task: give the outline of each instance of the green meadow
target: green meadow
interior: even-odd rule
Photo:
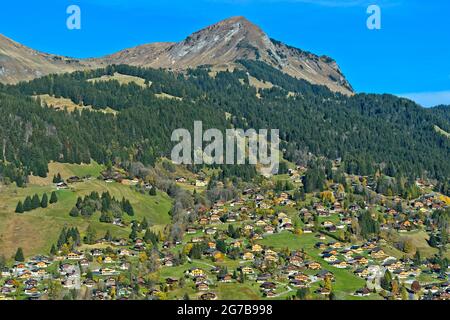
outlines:
[[[89,219],[81,217],[73,218],[68,215],[70,211],[76,203],[77,197],[87,195],[94,191],[100,193],[108,191],[112,195],[118,199],[127,198],[133,206],[135,213],[134,217],[123,217],[128,222],[135,219],[141,220],[145,217],[156,230],[161,230],[170,220],[168,213],[172,204],[171,200],[167,194],[158,192],[156,196],[151,196],[137,192],[132,187],[116,183],[107,183],[96,178],[101,170],[100,166],[96,163],[88,165],[67,165],[55,164],[52,168],[51,173],[55,172],[55,166],[58,172],[62,171],[63,178],[69,178],[68,174],[80,176],[92,175],[92,179],[70,185],[70,189],[57,191],[52,183],[31,184],[24,188],[18,188],[14,185],[0,186],[0,253],[9,258],[14,254],[18,247],[22,247],[26,256],[49,252],[52,244],[56,242],[62,227],[78,227],[81,235],[91,223],[96,230],[99,239],[109,230],[113,236],[128,238],[130,228],[123,228],[113,225],[99,222],[100,213],[96,213]],[[14,213],[18,201],[24,201],[25,197],[37,194],[41,197],[45,192],[49,197],[52,191],[56,191],[58,198],[58,202],[44,209],[41,208],[20,214]]]

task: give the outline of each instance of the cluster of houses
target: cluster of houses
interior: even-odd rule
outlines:
[[[45,280],[51,278],[51,274],[46,270],[52,263],[50,258],[43,256],[37,256],[30,259],[26,262],[18,262],[13,265],[12,268],[5,268],[1,270],[0,287],[0,299],[4,299],[16,297],[20,295],[33,299],[38,299],[41,297],[42,293],[38,285]]]
[[[448,284],[439,282],[442,278],[428,265],[416,266],[411,259],[391,257],[384,249],[386,242],[380,238],[358,244],[351,244],[335,240],[327,243],[331,236],[340,230],[346,231],[359,211],[376,207],[378,211],[388,217],[385,223],[381,224],[381,229],[389,228],[402,232],[417,230],[430,231],[425,220],[435,210],[448,208],[448,203],[438,194],[427,194],[409,202],[396,198],[392,199],[391,203],[402,203],[401,211],[381,205],[351,203],[345,206],[343,191],[336,185],[332,185],[330,189],[336,201],[329,205],[317,199],[309,208],[303,208],[297,212],[303,222],[300,228],[293,215],[284,212],[283,208],[295,208],[296,203],[288,192],[276,194],[263,194],[260,189],[245,189],[239,199],[227,202],[218,201],[211,208],[200,210],[197,224],[189,227],[186,232],[190,239],[186,241],[195,244],[206,244],[202,257],[220,263],[224,258],[239,259],[241,266],[234,271],[244,274],[247,280],[260,283],[260,290],[263,297],[278,297],[277,290],[280,286],[290,291],[301,288],[318,287],[315,294],[327,296],[332,292],[322,284],[325,278],[329,278],[336,282],[332,269],[343,269],[369,283],[380,279],[387,270],[402,283],[411,284],[419,279],[423,269],[432,272],[440,285],[432,284],[433,299],[446,299],[449,291]],[[314,247],[318,251],[317,258],[310,253],[294,252],[288,257],[272,248],[259,245],[258,241],[275,234],[286,232],[298,233],[298,228],[304,234],[315,234],[318,240]],[[231,238],[226,229],[221,225],[233,225],[240,229],[240,239]],[[366,286],[352,293],[357,296],[368,296],[377,292],[377,288],[370,288]],[[214,280],[218,282],[240,281],[231,271]],[[197,278],[195,284],[199,291],[209,290],[211,283],[205,283],[201,276],[199,282]],[[226,252],[219,252],[216,247],[217,238],[227,243]],[[318,232],[314,220],[316,216],[320,218],[320,232]],[[280,272],[264,272],[274,266]],[[422,297],[428,292],[425,284]],[[291,170],[290,175],[295,177],[296,172]],[[314,275],[310,270],[317,271]]]
[[[250,188],[243,190],[239,197],[231,201],[217,201],[210,207],[198,207],[197,220],[186,228],[183,240],[175,243],[163,242],[158,245],[158,268],[185,268],[182,277],[163,277],[151,283],[141,275],[132,271],[144,259],[156,259],[146,253],[149,246],[144,240],[116,239],[102,242],[85,249],[49,257],[39,256],[2,270],[0,281],[0,299],[32,298],[37,299],[50,294],[48,280],[57,282],[67,291],[87,288],[91,294],[90,298],[101,300],[142,298],[160,299],[186,285],[196,292],[189,297],[204,300],[221,299],[220,284],[234,284],[237,290],[242,283],[250,283],[259,293],[261,298],[286,298],[295,294],[297,290],[310,289],[316,297],[325,299],[332,294],[334,283],[341,280],[336,276],[336,270],[345,270],[350,275],[366,280],[367,285],[350,294],[363,297],[377,293],[376,284],[387,270],[395,277],[405,283],[418,283],[423,272],[430,272],[436,281],[421,283],[421,298],[449,299],[448,271],[444,278],[438,279],[436,271],[426,262],[419,266],[407,258],[397,259],[386,252],[384,240],[376,239],[356,244],[341,239],[341,235],[348,231],[360,210],[375,208],[386,217],[380,225],[381,229],[409,232],[418,229],[430,232],[434,230],[426,221],[435,210],[447,208],[449,204],[438,194],[426,194],[412,201],[406,201],[394,198],[390,203],[401,203],[401,206],[374,205],[363,202],[346,202],[345,193],[339,185],[333,183],[329,188],[333,201],[324,201],[315,197],[309,206],[297,207],[297,202],[289,192],[263,191],[259,188]],[[297,250],[277,249],[264,244],[264,240],[282,233],[299,235],[298,242],[303,237],[313,238],[312,246]],[[102,175],[105,181],[115,181],[134,185],[140,181],[128,180],[120,173],[104,171]],[[289,178],[296,183],[301,183],[300,177],[305,168],[299,167],[289,171]],[[201,247],[201,257],[194,259],[189,256],[195,246]],[[203,179],[197,179],[194,185],[204,187],[208,183]],[[177,252],[185,252],[186,261],[175,256]],[[186,178],[180,177],[175,180],[181,184],[187,183]],[[146,290],[136,291],[135,285]]]

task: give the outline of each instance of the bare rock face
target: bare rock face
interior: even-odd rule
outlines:
[[[314,84],[325,85],[334,91],[352,95],[353,90],[334,60],[326,56],[321,57],[284,44],[278,41],[271,39],[258,27],[243,17],[234,17],[212,25],[192,34],[179,43],[156,43],[144,45],[124,50],[102,58],[79,60],[40,53],[20,45],[4,37],[0,37],[0,81],[11,83],[23,80],[29,80],[49,73],[68,72],[76,70],[101,67],[111,64],[127,64],[137,66],[172,69],[180,71],[204,65],[219,66],[236,66],[239,60],[257,60],[262,61],[294,77],[306,80]]]

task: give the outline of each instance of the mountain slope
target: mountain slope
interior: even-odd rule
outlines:
[[[367,176],[380,171],[392,176],[404,176],[413,179],[423,176],[444,181],[450,176],[450,139],[435,131],[435,125],[449,133],[450,122],[444,117],[421,107],[409,100],[389,95],[373,95],[359,94],[348,96],[335,94],[323,86],[314,86],[303,80],[295,79],[260,61],[240,61],[245,70],[219,72],[212,78],[207,68],[192,69],[184,78],[172,72],[121,65],[85,72],[48,76],[14,86],[0,86],[0,149],[6,162],[0,162],[0,176],[24,183],[23,175],[32,172],[45,177],[47,165],[50,161],[86,163],[93,159],[102,165],[110,161],[137,161],[150,166],[160,157],[169,157],[174,144],[170,138],[174,129],[182,128],[192,130],[194,121],[202,121],[204,129],[215,128],[222,130],[229,127],[248,129],[279,128],[284,158],[305,165],[310,153],[330,159],[342,158],[342,167],[349,173]],[[111,108],[117,111],[116,115],[85,110],[81,113],[70,113],[42,107],[35,100],[26,97],[45,94],[70,100],[77,105],[88,105],[97,110]],[[140,86],[135,83],[121,84],[117,81],[90,81],[110,74],[117,74],[141,78],[152,86]],[[246,79],[248,75],[272,83],[274,87],[256,89]],[[157,96],[164,93],[181,99],[162,99]]]
[[[7,83],[15,83],[21,81],[31,80],[48,74],[55,73],[70,72],[87,68],[94,68],[95,66],[90,62],[44,53],[31,49],[16,42],[0,34],[0,82]]]
[[[30,80],[47,74],[102,67],[113,64],[126,64],[136,66],[171,69],[180,71],[204,65],[232,67],[239,66],[238,60],[260,60],[277,69],[296,78],[307,80],[313,84],[325,85],[332,90],[346,94],[353,94],[352,88],[333,59],[325,56],[321,57],[286,45],[278,41],[270,39],[260,28],[243,17],[232,17],[194,33],[179,43],[158,43],[148,44],[124,50],[105,57],[94,59],[75,59],[42,53],[28,48],[0,35],[0,82],[9,83],[15,83],[22,80]]]

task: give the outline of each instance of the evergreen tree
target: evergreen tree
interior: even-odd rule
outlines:
[[[151,196],[156,196],[157,194],[155,185],[154,187],[153,185],[149,192],[150,197]]]
[[[51,194],[50,201],[49,200],[50,204],[52,204],[57,203],[58,201],[58,199],[55,191],[54,190]]]
[[[134,216],[134,210],[129,200],[128,200],[124,198],[122,200],[122,207],[123,211],[127,213],[130,216]]]
[[[89,244],[93,244],[95,243],[97,239],[96,240],[97,235],[96,231],[92,224],[89,224],[88,228],[87,229],[85,239],[85,243]]]
[[[83,201],[81,197],[78,197],[77,200],[76,207],[81,210],[81,209],[83,205]]]
[[[387,270],[382,278],[381,277],[380,283],[381,287],[385,290],[390,292],[392,289],[392,275],[389,270]]]
[[[367,239],[379,233],[379,222],[374,220],[369,212],[365,210],[360,215],[358,219],[359,224],[361,231],[361,235],[365,238]]]
[[[112,214],[109,212],[102,212],[100,217],[99,221],[103,223],[110,223],[114,222],[114,218]]]
[[[140,229],[142,230],[146,230],[149,226],[147,219],[144,217],[140,225]]]
[[[16,207],[16,208],[15,212],[18,213],[24,213],[24,207],[21,201],[19,201]]]
[[[413,260],[414,265],[417,267],[421,265],[421,258],[420,251],[417,249],[415,254]]]
[[[53,183],[59,183],[63,182],[63,180],[59,172],[56,176],[55,174],[53,178]]]
[[[437,248],[438,246],[438,239],[436,235],[434,234],[433,233],[430,237],[429,241],[429,245],[434,248]]]
[[[227,252],[227,248],[226,243],[222,240],[217,240],[216,245],[217,250],[223,253],[226,253]]]
[[[108,229],[105,235],[104,239],[108,241],[111,241],[112,239],[112,237],[109,229]]]
[[[57,248],[60,249],[61,249],[62,246],[67,243],[67,230],[65,227],[61,230],[57,243]]]
[[[129,236],[130,239],[134,241],[137,239],[137,232],[135,228],[132,228],[131,232]]]
[[[300,300],[306,300],[308,295],[309,295],[309,289],[307,288],[300,288],[302,289],[298,289],[296,293],[296,298]]]
[[[280,180],[278,180],[275,185],[274,190],[276,192],[280,192],[284,190],[284,186],[282,181]]]
[[[144,240],[145,242],[150,244],[151,242],[154,245],[156,245],[158,241],[158,237],[157,236],[152,230],[148,228],[145,233],[144,236]]]
[[[77,207],[73,207],[70,212],[69,215],[72,217],[78,217],[80,213]]]
[[[43,208],[47,208],[48,204],[48,197],[46,193],[44,193],[41,200],[40,206]]]
[[[54,244],[53,243],[50,251],[50,255],[54,256],[55,254],[56,256],[57,252],[56,248]]]
[[[6,266],[6,257],[4,255],[0,255],[0,270],[3,270]]]
[[[35,194],[32,199],[32,209],[36,209],[40,207],[41,202],[38,195],[36,194]]]
[[[20,262],[24,262],[25,260],[23,250],[20,246],[17,250],[14,259],[15,257],[15,261]]]
[[[25,212],[30,211],[33,209],[32,206],[32,201],[30,197],[28,196],[27,196],[24,202],[24,203],[23,207]]]

